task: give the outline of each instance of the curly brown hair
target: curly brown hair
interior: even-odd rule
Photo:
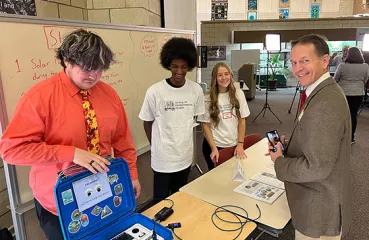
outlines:
[[[113,53],[109,47],[105,44],[101,37],[96,34],[83,29],[79,29],[72,32],[65,37],[60,47],[56,51],[56,56],[58,60],[60,60],[61,64],[64,68],[66,67],[65,62],[66,61],[73,65],[78,65],[84,70],[90,71],[93,70],[107,70],[113,60]]]
[[[219,125],[220,120],[219,116],[220,112],[219,108],[218,101],[219,90],[217,80],[218,68],[222,67],[226,68],[228,72],[229,72],[231,77],[231,81],[227,88],[227,89],[229,93],[230,104],[232,105],[232,112],[234,108],[235,109],[237,118],[241,119],[240,110],[240,104],[236,96],[236,89],[234,85],[234,80],[233,73],[229,65],[223,62],[219,62],[213,67],[212,74],[211,85],[209,90],[207,94],[210,97],[209,110],[211,122],[215,125],[213,126],[216,127]]]

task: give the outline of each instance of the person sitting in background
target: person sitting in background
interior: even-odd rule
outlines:
[[[59,172],[74,164],[84,167],[94,173],[100,172],[104,173],[108,171],[109,160],[102,158],[109,155],[117,157],[122,157],[128,162],[136,198],[140,195],[140,185],[136,165],[136,152],[128,125],[128,120],[121,99],[113,88],[100,80],[104,71],[108,69],[113,60],[113,54],[111,50],[103,41],[99,35],[80,29],[67,35],[55,54],[63,68],[61,72],[46,80],[39,82],[22,97],[17,105],[13,118],[3,135],[0,142],[0,153],[5,162],[15,165],[31,166],[30,177],[30,185],[33,191],[36,211],[41,227],[49,240],[64,240],[60,225],[54,197],[54,189]]]
[[[201,123],[205,138],[204,139],[202,149],[204,157],[210,170],[214,168],[214,164],[219,158],[219,150],[224,148],[235,147],[234,155],[238,158],[245,158],[246,156],[244,152],[243,146],[246,129],[246,118],[250,113],[244,93],[241,89],[236,89],[234,85],[233,73],[229,66],[225,63],[221,62],[213,66],[211,84],[210,89],[205,97],[206,106],[205,114],[198,117],[198,121]]]
[[[192,40],[184,38],[172,38],[164,45],[160,54],[160,62],[163,68],[171,72],[171,76],[153,85],[147,90],[141,110],[139,114],[139,118],[144,121],[144,129],[151,146],[151,164],[154,174],[154,203],[158,202],[173,194],[186,184],[190,171],[193,159],[193,130],[195,117],[204,113],[204,98],[203,91],[199,84],[190,80],[186,79],[186,73],[196,67],[198,58],[196,48]]]
[[[364,88],[369,76],[369,65],[364,63],[364,59],[360,50],[356,47],[351,47],[348,51],[348,55],[345,61],[345,63],[341,63],[338,67],[334,76],[334,78],[338,84],[343,90],[347,100],[349,106],[351,117],[352,129],[352,133],[351,144],[355,144],[355,134],[357,123],[357,113],[365,93]]]
[[[337,52],[333,53],[331,57],[330,58],[329,66],[330,65],[332,65],[337,67],[340,64],[346,60],[348,52],[349,46],[343,46],[342,49],[342,56],[336,54],[338,54]]]

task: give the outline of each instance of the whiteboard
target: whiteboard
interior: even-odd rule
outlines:
[[[234,71],[238,71],[242,65],[249,63],[260,65],[260,50],[258,49],[250,49],[248,50],[231,50],[231,69]]]
[[[194,40],[194,31],[174,30],[157,28],[120,26],[111,24],[102,24],[79,21],[74,21],[20,17],[6,15],[0,17],[0,77],[1,81],[0,92],[2,98],[0,115],[1,125],[6,127],[14,112],[17,103],[22,95],[35,84],[61,71],[62,67],[55,58],[55,49],[60,46],[64,35],[72,31],[81,28],[97,33],[112,50],[114,54],[115,61],[108,71],[103,74],[102,79],[116,90],[124,105],[137,152],[149,149],[149,143],[143,128],[143,123],[138,117],[144,98],[147,89],[153,84],[171,76],[170,71],[163,69],[159,62],[159,56],[162,46],[172,37],[184,37]],[[29,167],[15,166],[20,197],[20,203],[24,203],[33,199],[33,195],[28,183]],[[195,71],[187,74],[188,79],[195,80]]]

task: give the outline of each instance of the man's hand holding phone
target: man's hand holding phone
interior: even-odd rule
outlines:
[[[268,144],[268,153],[264,155],[268,156],[269,155],[270,156],[272,161],[275,162],[275,161],[279,156],[283,156],[284,151],[286,146],[285,141],[285,136],[279,137],[278,131],[274,130],[273,131],[267,132]]]
[[[268,155],[270,156],[272,161],[275,162],[278,157],[283,156],[282,145],[282,143],[280,142],[276,143],[278,144],[274,146],[269,142],[268,143],[269,148],[268,151],[270,151],[266,154],[264,155],[268,156]],[[276,149],[276,151],[273,150]]]

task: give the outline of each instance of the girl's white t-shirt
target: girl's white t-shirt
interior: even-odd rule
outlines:
[[[147,91],[143,105],[139,114],[139,118],[144,121],[154,121],[152,126],[151,147],[151,166],[154,171],[167,173],[180,171],[185,169],[192,164],[193,156],[193,137],[194,117],[205,113],[204,101],[204,95],[200,85],[190,80],[186,80],[185,84],[179,88],[172,87],[164,80],[151,86]]]
[[[210,96],[207,94],[205,97],[205,114],[199,116],[198,119],[199,122],[205,122],[210,124],[212,131],[214,141],[216,146],[224,148],[236,146],[238,141],[238,120],[235,109],[232,109],[232,105],[230,103],[229,92],[225,93],[219,93],[218,98],[218,104],[220,112],[219,117],[220,121],[216,129],[210,118],[209,108],[210,102]],[[240,104],[240,112],[241,118],[245,118],[249,116],[250,112],[248,107],[244,93],[241,89],[236,89],[236,96]]]

